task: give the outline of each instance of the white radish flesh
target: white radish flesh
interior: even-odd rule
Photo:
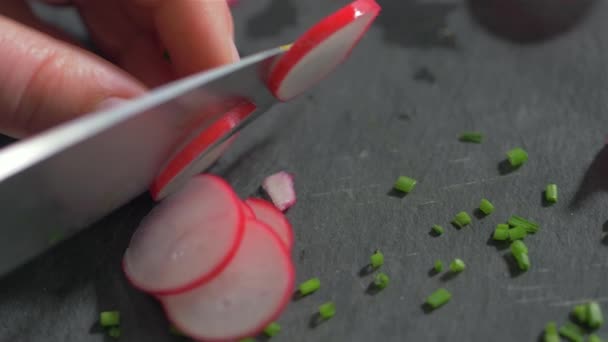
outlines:
[[[212,279],[218,275],[234,257],[242,240],[245,221],[242,202],[223,179],[210,175],[202,175],[192,178],[182,190],[169,197],[151,212],[142,222],[132,237],[123,259],[123,269],[128,280],[136,287],[144,291],[155,294],[166,294],[186,291]]]
[[[159,297],[171,322],[181,331],[193,338],[208,341],[233,340],[256,335],[267,325],[278,317],[289,301],[294,285],[294,268],[286,250],[274,232],[264,224],[255,220],[247,220],[242,244],[230,265],[217,277],[207,284],[182,294]]]
[[[296,197],[293,179],[293,176],[286,172],[282,171],[265,178],[262,184],[262,187],[274,204],[279,210],[283,211],[294,205],[296,202]]]
[[[283,213],[273,206],[273,204],[262,199],[250,198],[244,202],[252,209],[256,219],[266,224],[275,231],[285,245],[288,250],[291,251],[294,241],[294,237],[293,230],[291,225]]]
[[[271,91],[279,100],[286,101],[299,95],[321,80],[346,59],[365,33],[380,12],[380,7],[375,0],[356,0],[318,23],[298,39],[289,50],[274,64],[268,79],[268,84]]]

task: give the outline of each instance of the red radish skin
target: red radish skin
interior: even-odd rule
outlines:
[[[256,217],[253,210],[252,209],[246,202],[242,202],[242,208],[246,219],[255,219]]]
[[[293,265],[288,252],[275,232],[266,225],[256,220],[247,220],[243,242],[233,261],[220,275],[210,282],[191,291],[182,294],[158,297],[160,300],[171,323],[188,336],[202,341],[232,341],[258,334],[270,323],[275,320],[289,303],[294,286],[295,276]]]
[[[282,171],[265,178],[263,182],[262,187],[271,199],[274,205],[281,211],[285,211],[296,203],[296,197],[292,174]]]
[[[247,102],[236,107],[214,123],[197,137],[192,140],[175,155],[172,158],[161,171],[151,186],[150,191],[153,198],[158,201],[162,199],[174,191],[186,182],[189,178],[206,169],[214,163],[225,151],[237,136],[234,136],[215,148],[213,152],[200,160],[201,155],[219,139],[236,126],[257,108],[251,102]]]
[[[253,213],[258,220],[266,224],[278,234],[288,251],[291,251],[294,243],[294,233],[291,225],[283,213],[276,208],[273,204],[265,200],[256,198],[250,198],[245,200],[245,204],[251,208]]]
[[[175,294],[187,291],[216,278],[227,266],[237,253],[243,237],[245,221],[242,202],[224,180],[212,175],[200,175],[193,178],[182,190],[170,196],[152,211],[142,222],[132,237],[123,259],[123,271],[131,284],[142,291],[157,295]]]
[[[349,56],[380,12],[381,8],[374,0],[356,0],[322,20],[299,38],[287,52],[276,61],[268,78],[268,87],[275,97],[281,101],[287,101],[299,95],[323,79]]]

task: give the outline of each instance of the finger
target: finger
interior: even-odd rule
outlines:
[[[233,62],[239,59],[238,53],[233,38],[233,22],[229,8],[225,0],[209,0],[203,1],[181,0],[156,0],[154,10],[155,23],[161,41],[169,52],[176,72],[181,75],[185,75]]]
[[[83,113],[94,111],[99,106],[103,106],[104,102],[117,98],[127,99],[141,94],[146,90],[141,84],[116,67],[92,54],[52,38],[5,17],[0,16],[0,130],[16,137],[22,137],[45,129]]]

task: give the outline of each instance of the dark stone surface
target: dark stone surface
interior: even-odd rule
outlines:
[[[488,13],[487,9],[470,12],[470,5],[460,1],[383,0],[386,10],[345,64],[309,94],[275,108],[243,133],[236,145],[213,171],[225,176],[242,196],[255,195],[264,176],[282,169],[295,173],[299,202],[288,214],[297,234],[293,253],[298,282],[315,275],[322,279],[321,291],[291,304],[279,320],[284,329],[275,341],[535,341],[547,321],[566,322],[570,308],[577,302],[596,297],[608,312],[608,211],[608,155],[603,145],[608,131],[608,34],[608,3],[602,2],[569,29],[521,46],[479,26],[479,13]],[[129,287],[120,271],[120,258],[134,229],[153,204],[144,195],[86,231],[0,281],[0,341],[105,341],[94,323],[100,310],[117,307],[123,314],[123,341],[179,341],[167,333],[168,327],[156,302]],[[243,1],[235,11],[238,46],[248,53],[292,41],[308,26],[346,1],[311,0],[282,3],[268,0]],[[529,217],[541,224],[541,231],[526,239],[533,268],[527,273],[515,273],[506,248],[489,240],[494,226],[513,214]],[[381,248],[387,260],[382,269],[392,278],[389,287],[373,296],[365,294],[374,275],[359,276],[375,248]],[[448,223],[461,209],[472,213],[483,196],[491,200],[497,209],[489,217],[475,218],[470,226],[458,231]],[[504,174],[499,167],[507,150],[518,145],[529,151],[530,161],[520,169]],[[445,267],[456,256],[465,260],[468,269],[454,277],[427,274],[436,259],[443,259]],[[422,307],[426,296],[440,286],[454,293],[451,302],[432,313]],[[387,196],[395,179],[403,173],[419,180],[416,189],[406,197]],[[328,300],[336,301],[338,312],[332,320],[310,328],[317,306]],[[543,207],[540,195],[549,182],[559,184],[560,203]],[[483,145],[460,143],[457,136],[464,130],[480,130],[486,135]],[[422,67],[435,77],[435,82],[421,82],[413,77]],[[443,225],[447,233],[437,238],[428,234],[433,223]],[[287,19],[276,8],[288,8]],[[599,334],[608,337],[606,328]]]

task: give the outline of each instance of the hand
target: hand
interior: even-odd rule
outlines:
[[[109,106],[141,94],[151,87],[155,87],[181,76],[238,60],[239,56],[233,41],[233,22],[226,0],[45,0],[54,4],[72,4],[77,7],[89,30],[91,37],[106,59],[85,50],[56,29],[44,24],[36,18],[25,0],[0,0],[0,132],[19,138],[41,131],[75,116]],[[171,64],[163,58],[165,48],[171,56]]]

